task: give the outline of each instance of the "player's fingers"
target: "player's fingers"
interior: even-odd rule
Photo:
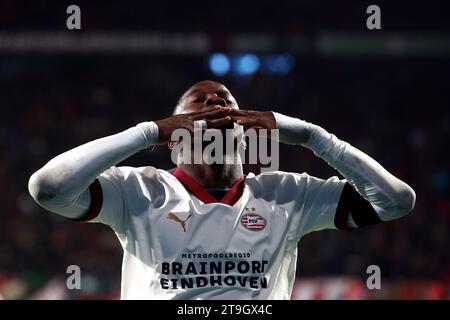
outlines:
[[[247,110],[233,109],[230,111],[230,115],[241,116],[250,116],[256,113],[256,111]]]
[[[230,110],[229,108],[223,108],[219,106],[215,107],[213,107],[212,110],[209,110],[192,113],[190,115],[191,119],[193,120],[212,119],[221,118],[228,114],[229,114]]]
[[[205,120],[207,124],[207,128],[219,128],[232,122],[232,120],[230,116],[225,116],[225,117],[217,119],[209,119]]]
[[[238,124],[239,125],[248,126],[253,125],[255,124],[255,120],[244,116],[235,116],[231,115],[232,120]]]

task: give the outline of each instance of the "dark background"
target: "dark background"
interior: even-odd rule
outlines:
[[[401,220],[350,232],[326,231],[307,235],[300,243],[298,274],[300,291],[304,282],[314,288],[314,294],[295,295],[313,299],[327,298],[450,299],[449,227],[450,223],[449,177],[450,103],[448,78],[450,73],[450,22],[444,1],[411,2],[319,1],[162,2],[140,1],[75,1],[1,1],[0,5],[0,196],[0,293],[6,299],[30,299],[49,298],[72,299],[93,298],[116,299],[120,289],[121,247],[113,232],[104,226],[71,222],[38,207],[28,194],[27,185],[29,176],[53,157],[85,142],[123,130],[142,121],[156,120],[170,114],[179,96],[194,82],[205,79],[221,81],[231,90],[242,108],[276,111],[318,124],[372,156],[391,172],[412,186],[417,194],[416,207],[410,215]],[[295,62],[294,68],[283,74],[270,73],[262,67],[254,75],[242,76],[233,71],[223,76],[213,75],[208,64],[211,53],[226,53],[232,60],[250,52],[263,60],[274,54],[288,54]],[[307,173],[323,178],[338,174],[309,151],[298,147],[281,146],[281,170]],[[151,165],[166,169],[172,167],[167,149],[160,146],[151,151],[144,151],[125,161],[126,165],[138,166]],[[83,276],[81,291],[68,291],[65,287],[66,267],[73,264],[79,265]],[[365,289],[367,265],[379,264],[382,274],[382,289],[374,292]],[[82,30],[70,31],[66,29],[66,9],[69,4],[79,4],[82,15]],[[382,30],[368,30],[366,9],[372,3],[381,7]],[[340,278],[346,289],[330,297],[322,288]],[[112,44],[98,40],[99,34],[105,39],[129,39],[138,34],[140,40],[133,44],[117,42]],[[141,40],[147,37],[160,39],[149,44]],[[85,44],[88,36],[97,39]]]

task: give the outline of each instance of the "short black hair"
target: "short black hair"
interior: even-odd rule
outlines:
[[[181,114],[183,112],[181,112],[184,106],[183,107],[182,103],[188,93],[189,92],[196,86],[200,84],[209,82],[217,84],[225,87],[226,86],[222,83],[212,80],[204,80],[197,82],[188,88],[182,95],[177,102],[177,103],[172,114],[173,115]]]

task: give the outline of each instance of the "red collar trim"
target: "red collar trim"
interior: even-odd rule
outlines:
[[[218,202],[232,206],[239,200],[241,196],[242,196],[245,178],[244,176],[240,177],[233,185],[220,202],[213,196],[201,185],[193,178],[186,173],[182,169],[178,168],[172,172],[172,175],[176,177],[183,185],[189,191],[200,200],[206,204],[213,203],[218,203]]]

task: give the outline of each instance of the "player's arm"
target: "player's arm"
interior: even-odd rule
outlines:
[[[85,218],[91,206],[96,206],[98,211],[99,204],[94,203],[94,199],[99,199],[99,194],[103,202],[120,199],[117,189],[113,188],[108,188],[109,193],[102,189],[97,179],[101,173],[137,152],[157,142],[158,128],[153,122],[146,122],[119,133],[92,141],[70,150],[52,159],[43,167],[32,175],[29,181],[29,192],[38,204],[48,210],[72,219]],[[118,194],[110,194],[116,192]]]
[[[391,174],[377,162],[366,154],[334,136],[319,126],[301,120],[276,113],[269,112],[247,111],[246,115],[243,111],[232,112],[233,120],[239,124],[270,129],[278,128],[280,141],[287,144],[302,145],[312,150],[316,155],[324,160],[342,174],[348,183],[344,188],[338,206],[337,226],[343,229],[350,227],[356,227],[397,219],[406,215],[412,210],[415,204],[416,195],[411,187]]]
[[[109,168],[117,164],[141,150],[158,143],[166,143],[170,141],[172,131],[178,128],[185,128],[189,131],[193,131],[193,121],[200,119],[206,119],[209,127],[220,126],[232,119],[226,117],[228,111],[221,108],[216,108],[209,111],[178,115],[153,122],[145,122],[119,133],[99,139],[90,142],[68,151],[54,158],[43,167],[32,175],[29,181],[29,192],[37,203],[48,210],[73,219],[85,218],[94,214],[103,204],[93,200],[101,198],[103,203],[108,202],[109,207],[116,208],[122,206],[120,191],[112,181],[107,181],[102,185],[98,182],[97,177]]]

